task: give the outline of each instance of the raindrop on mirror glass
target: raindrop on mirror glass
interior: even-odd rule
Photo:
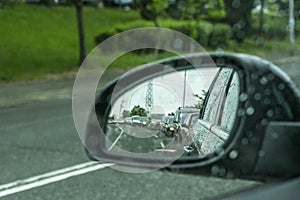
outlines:
[[[258,37],[256,41],[257,45],[262,46],[264,43],[264,38],[262,37]]]
[[[221,66],[225,65],[225,59],[223,58],[217,58],[216,63],[217,65],[221,65]]]
[[[264,126],[266,126],[268,124],[268,120],[264,118],[264,119],[261,120],[261,124]]]
[[[270,109],[270,110],[267,111],[267,116],[270,118],[274,116],[274,111]]]
[[[245,113],[244,109],[239,109],[238,112],[238,116],[242,117],[243,115],[244,117]]]
[[[183,41],[181,39],[177,38],[176,38],[173,43],[174,48],[178,49],[182,49],[183,47]]]
[[[251,76],[252,79],[257,80],[258,78],[258,74],[256,73],[252,73]]]
[[[241,93],[239,98],[241,103],[242,102],[243,102],[247,100],[248,99],[248,95],[245,93]]]
[[[241,26],[237,23],[233,25],[232,30],[235,32],[239,32],[241,30]]]
[[[216,150],[216,154],[220,156],[222,156],[225,152],[223,148],[220,148]]]
[[[238,156],[239,155],[237,150],[232,150],[229,155],[229,158],[232,159],[236,159]]]
[[[219,172],[219,167],[216,165],[214,165],[211,169],[211,174],[213,175],[217,175]]]
[[[253,107],[248,107],[246,111],[247,115],[253,115],[255,111]]]
[[[202,58],[200,56],[199,58],[195,57],[196,58],[192,58],[192,63],[194,66],[195,67],[201,67],[202,62]]]
[[[241,142],[243,145],[247,145],[249,141],[247,138],[243,138],[241,141]]]
[[[278,89],[280,90],[284,90],[285,88],[285,86],[282,82],[280,85],[279,83]]]
[[[272,91],[269,89],[265,89],[264,94],[268,96],[269,95],[271,95]]]
[[[269,98],[265,98],[264,101],[265,106],[266,105],[270,105],[271,103],[271,99]]]
[[[249,88],[249,92],[250,94],[254,94],[256,90],[256,86],[254,85],[250,85]]]
[[[271,73],[269,73],[267,77],[268,79],[268,80],[272,81],[275,77],[275,75]]]
[[[246,134],[247,137],[249,138],[253,137],[253,135],[252,131],[247,131]]]
[[[265,152],[262,150],[261,150],[258,152],[258,156],[261,157],[265,156]]]
[[[268,79],[266,77],[262,77],[260,80],[260,82],[262,85],[266,85],[268,83]]]
[[[218,47],[216,51],[218,57],[219,55],[220,57],[224,55],[224,50],[220,47]]]
[[[219,171],[219,175],[221,176],[225,176],[226,174],[226,170],[224,168],[220,168]]]
[[[270,29],[270,25],[268,24],[264,24],[263,26],[263,30],[266,32],[268,32]]]
[[[238,23],[241,27],[245,27],[246,26],[246,22],[243,20],[239,20]]]
[[[262,99],[262,95],[260,93],[256,93],[254,96],[254,99],[258,101],[260,101]]]

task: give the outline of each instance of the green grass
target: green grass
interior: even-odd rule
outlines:
[[[57,74],[72,70],[76,70],[78,61],[78,42],[76,21],[75,14],[75,9],[72,7],[57,7],[49,8],[42,6],[24,5],[20,5],[12,8],[10,6],[0,10],[0,82],[6,81],[25,80],[38,78],[48,74]],[[120,9],[97,9],[86,7],[84,9],[84,19],[87,50],[88,52],[93,49],[95,45],[94,41],[94,37],[101,32],[119,23],[135,20],[140,16],[135,11],[126,12]]]
[[[48,8],[44,6],[30,5],[18,5],[14,7],[6,7],[0,11],[0,82],[38,79],[52,74],[57,75],[70,72],[75,72],[78,68],[78,42],[75,12],[74,8],[65,6]],[[125,11],[121,9],[99,8],[84,7],[84,20],[87,50],[87,53],[95,47],[95,36],[102,32],[109,30],[115,26],[125,26],[139,22],[144,22],[140,17],[138,11]],[[248,38],[240,45],[231,40],[228,46],[223,49],[225,51],[249,53],[259,55],[264,55],[273,52],[278,52],[288,50],[289,46],[288,38],[266,40],[263,47],[259,46],[255,38]],[[165,52],[157,57],[153,55],[142,55],[130,53],[122,56],[111,65],[125,69],[171,55]],[[284,28],[288,18],[282,18],[271,16],[266,16],[266,21],[272,29],[279,30]],[[254,28],[258,28],[258,18],[254,15]],[[160,24],[166,24],[171,23],[170,21],[161,19]],[[297,37],[296,48],[299,48],[300,41]],[[300,23],[297,20],[297,32],[299,32]],[[213,51],[217,49],[207,48],[207,51]],[[146,25],[152,24],[151,21],[143,24]]]

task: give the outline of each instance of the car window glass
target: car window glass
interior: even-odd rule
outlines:
[[[239,79],[237,72],[235,72],[233,76],[233,78],[229,86],[228,93],[227,93],[223,111],[221,121],[221,126],[224,130],[231,131],[233,127],[234,122],[236,118],[236,115],[233,113],[237,113],[238,105],[239,99],[238,101],[239,95],[239,90],[240,86]]]
[[[233,69],[231,68],[222,68],[220,72],[217,77],[216,81],[211,89],[205,109],[203,119],[212,123],[217,123],[218,112],[219,113],[220,112],[222,100],[225,92],[226,86],[228,82]]]

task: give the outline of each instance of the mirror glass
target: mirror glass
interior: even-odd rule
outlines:
[[[156,77],[135,85],[129,89],[127,89],[112,102],[112,106],[106,128],[106,134],[109,141],[107,144],[107,150],[110,151],[115,148],[119,148],[126,151],[136,153],[163,152],[169,152],[182,151],[183,156],[192,157],[203,157],[218,150],[228,138],[234,124],[238,105],[239,92],[240,88],[238,75],[233,68],[227,67],[218,68],[216,67],[205,68],[176,71]],[[176,143],[176,148],[170,148],[169,143]]]

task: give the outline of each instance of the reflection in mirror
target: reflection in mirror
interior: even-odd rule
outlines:
[[[170,148],[169,143],[176,143],[186,156],[192,156],[203,157],[209,153],[213,152],[225,142],[231,130],[238,104],[239,88],[239,80],[236,74],[232,68],[220,68],[208,67],[210,68],[192,69],[174,72],[162,75],[146,81],[128,90],[120,96],[113,102],[106,129],[107,138],[111,141],[107,145],[108,152],[116,147],[129,152],[138,153],[161,152],[174,152],[179,150],[175,148]],[[200,117],[200,109],[204,109],[204,114]]]

